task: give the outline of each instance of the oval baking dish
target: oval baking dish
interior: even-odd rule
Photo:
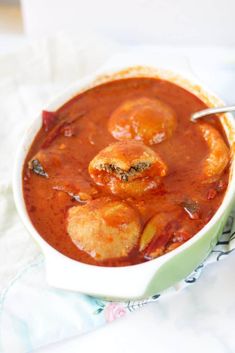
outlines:
[[[235,132],[235,124],[230,114],[224,114],[219,117],[231,149],[231,161],[229,179],[229,183],[222,203],[210,221],[193,237],[177,248],[153,260],[129,266],[115,267],[96,266],[71,259],[58,251],[46,242],[33,225],[29,217],[26,209],[22,187],[22,174],[24,162],[30,147],[41,126],[41,115],[36,118],[24,137],[17,154],[13,180],[13,186],[15,202],[19,213],[26,227],[40,246],[45,256],[47,280],[51,285],[65,289],[74,290],[93,295],[115,300],[122,299],[122,300],[144,298],[158,293],[182,279],[192,272],[210,252],[215,245],[234,203],[235,186],[234,173],[234,154],[233,147]],[[155,78],[169,81],[185,89],[196,96],[209,107],[222,105],[223,102],[191,79],[187,79],[178,74],[166,70],[143,66],[123,67],[119,70],[109,70],[98,75],[84,79],[61,95],[46,107],[46,111],[54,111],[78,94],[98,85],[125,78],[146,77]]]

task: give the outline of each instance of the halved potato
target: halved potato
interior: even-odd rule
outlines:
[[[185,217],[187,216],[183,214],[181,208],[177,208],[173,211],[166,212],[160,212],[153,216],[146,225],[141,236],[140,241],[139,250],[145,253],[146,258],[154,258],[159,256],[173,248],[178,246],[183,243],[187,240],[193,235],[197,228],[197,222],[191,223],[193,222]]]
[[[158,186],[160,177],[166,176],[167,171],[167,167],[159,155],[150,148],[146,146],[141,142],[131,140],[129,141],[123,141],[110,145],[98,153],[89,165],[89,172],[94,181],[99,185],[108,185],[111,191],[120,190],[124,191],[128,194],[132,194],[135,190],[139,194],[150,188],[151,189]]]
[[[178,213],[174,212],[161,212],[157,214],[156,214],[146,225],[141,237],[139,250],[142,251],[146,249],[150,244],[153,240],[158,240],[162,238],[161,244],[158,244],[157,248],[158,248],[165,245],[169,240],[169,232],[166,232],[166,228],[168,224],[170,224],[173,220],[177,220],[177,216],[179,215],[179,211]]]

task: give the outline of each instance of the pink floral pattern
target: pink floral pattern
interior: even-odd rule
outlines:
[[[111,302],[106,306],[104,310],[104,314],[106,321],[107,322],[111,322],[118,318],[125,316],[126,312],[126,308],[121,304],[119,303],[115,303]]]

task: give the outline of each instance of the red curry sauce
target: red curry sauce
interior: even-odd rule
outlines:
[[[142,230],[151,218],[158,212],[174,210],[175,206],[182,207],[188,216],[187,222],[191,228],[194,235],[210,220],[222,201],[228,180],[228,168],[222,173],[216,182],[208,183],[198,183],[198,175],[201,162],[208,153],[208,146],[194,123],[189,120],[191,113],[206,108],[205,104],[192,94],[176,85],[166,81],[152,78],[131,78],[111,82],[95,87],[77,96],[68,102],[52,115],[48,116],[32,144],[25,161],[23,173],[23,188],[25,201],[28,213],[33,224],[42,237],[53,247],[62,253],[73,259],[90,264],[109,266],[124,266],[143,262],[147,260],[143,253],[139,252],[137,247],[133,249],[127,257],[102,261],[97,261],[85,252],[77,248],[67,234],[66,225],[66,217],[69,208],[80,203],[71,196],[79,189],[85,192],[91,188],[95,188],[94,198],[110,195],[110,191],[95,184],[88,172],[88,166],[91,160],[106,146],[116,141],[107,128],[109,118],[112,112],[124,101],[138,97],[156,98],[170,105],[177,114],[177,127],[172,137],[150,147],[162,157],[169,169],[167,176],[163,178],[162,183],[157,193],[149,194],[139,198],[125,197],[126,202],[134,207],[140,213]],[[39,150],[43,151],[48,177],[43,177],[34,173],[28,167],[28,163]],[[218,123],[214,122],[212,117],[210,121],[218,130],[222,130]],[[195,199],[197,204],[196,212],[194,208]],[[120,197],[115,195],[116,200]]]

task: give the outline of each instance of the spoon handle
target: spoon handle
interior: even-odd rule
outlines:
[[[235,111],[235,105],[231,106],[227,106],[215,108],[210,108],[206,109],[196,112],[191,115],[191,121],[194,122],[198,119],[209,115],[220,113],[232,112]]]

